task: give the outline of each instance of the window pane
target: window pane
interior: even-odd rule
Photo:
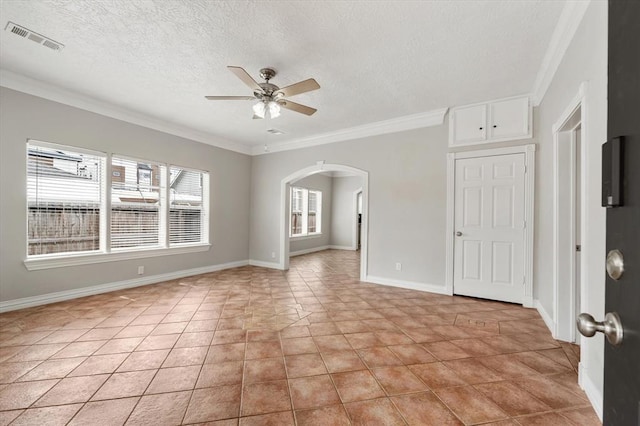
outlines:
[[[301,188],[292,188],[292,192],[291,207],[293,212],[302,212],[303,210],[303,196],[304,190]]]
[[[322,205],[322,191],[311,191],[310,189],[308,197],[309,202],[308,213],[308,233],[321,233],[320,225],[320,221]]]
[[[171,244],[177,244],[198,242],[202,242],[203,198],[203,190],[202,186],[203,176],[204,172],[199,172],[187,170],[177,167],[170,167],[170,195],[169,232]]]
[[[314,212],[309,212],[308,219],[308,233],[313,233],[317,232],[316,225],[316,213]]]
[[[302,213],[292,213],[291,218],[291,235],[298,235],[302,233]]]
[[[162,179],[166,169],[164,165],[153,163],[141,163],[131,160],[113,156],[112,161],[112,195],[111,222],[111,248],[133,248],[159,245],[159,222],[160,194]]]
[[[73,252],[82,252],[100,250],[100,226],[101,184],[104,156],[79,153],[65,147],[54,148],[42,147],[30,142],[28,146],[27,175],[28,228],[28,255]]]
[[[290,204],[291,208],[290,235],[298,235],[303,232],[302,225],[303,203],[303,199],[304,189],[300,188],[292,187],[291,190],[291,195]]]
[[[309,212],[316,212],[317,210],[317,192],[315,191],[309,191],[308,197],[309,207]]]

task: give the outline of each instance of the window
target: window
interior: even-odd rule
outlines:
[[[291,210],[290,237],[306,236],[321,233],[321,219],[322,197],[322,192],[298,187],[292,187],[290,204]]]
[[[105,167],[106,156],[98,153],[40,143],[29,143],[27,153],[28,255],[77,252],[91,252],[100,250],[101,246],[100,230],[102,195],[101,188],[103,184],[102,173]]]
[[[204,181],[207,177],[205,173],[177,167],[171,167],[170,172],[170,199],[169,226],[170,244],[181,244],[199,242],[202,240],[204,219],[203,198],[203,191]]]
[[[178,249],[182,252],[197,251],[192,247],[208,245],[208,207],[209,174],[203,171],[193,170],[161,163],[93,152],[82,149],[29,140],[27,148],[28,260],[47,262],[39,255],[48,255],[47,260],[58,255],[70,256],[88,254],[93,256],[101,254],[118,257],[116,253],[155,249]],[[111,176],[111,186],[107,185],[106,176]],[[79,264],[92,262],[78,261]]]
[[[117,249],[156,246],[161,245],[160,226],[160,213],[164,203],[161,197],[161,186],[152,184],[152,167],[156,169],[161,176],[166,172],[166,166],[155,163],[141,163],[137,161],[116,156],[112,156],[111,220],[111,247]],[[120,177],[117,182],[113,178],[113,171],[124,169],[124,180]]]

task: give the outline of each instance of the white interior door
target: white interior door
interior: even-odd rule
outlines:
[[[464,295],[517,303],[522,303],[524,291],[524,252],[525,162],[524,153],[464,159],[457,159],[455,165],[455,217],[454,221],[456,234],[454,242],[454,294]]]

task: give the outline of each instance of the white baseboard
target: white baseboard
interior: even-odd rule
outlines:
[[[555,323],[552,318],[540,302],[539,300],[535,299],[534,302],[534,306],[537,310],[541,316],[546,325],[549,329],[551,333],[554,338],[556,337],[556,327]]]
[[[245,266],[250,262],[246,260],[238,261],[215,265],[172,272],[117,282],[103,284],[41,295],[5,301],[0,302],[0,312],[5,312],[52,303],[119,290],[141,286],[196,275],[238,267]]]
[[[329,245],[320,246],[301,250],[299,250],[294,252],[290,252],[290,257],[294,257],[297,256],[311,253],[330,249],[337,250],[346,250],[355,251],[354,247],[348,246]]]
[[[333,245],[329,245],[328,247],[329,249],[340,250],[345,250],[354,251],[357,249],[352,246],[343,246]]]
[[[408,289],[423,291],[427,292],[440,294],[444,294],[448,295],[447,288],[443,285],[441,286],[433,284],[399,280],[373,276],[367,275],[364,280],[366,282]]]
[[[582,362],[578,366],[578,382],[580,386],[585,392],[590,402],[599,418],[602,423],[603,420],[603,396],[601,392],[598,388],[589,377],[586,372]]]
[[[249,265],[273,269],[282,269],[282,267],[279,263],[273,262],[269,262],[257,260],[250,259],[248,262]]]
[[[289,253],[289,256],[292,257],[311,253],[326,250],[332,247],[328,245],[324,245],[322,246],[314,247],[306,249],[294,251]]]

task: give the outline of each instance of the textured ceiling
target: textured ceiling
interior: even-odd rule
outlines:
[[[9,20],[66,45],[60,54],[4,31],[0,31],[0,66],[6,70],[174,124],[247,145],[283,142],[446,107],[525,93],[531,89],[565,1],[548,0],[521,1],[330,1],[72,0],[3,0],[0,4],[1,26]],[[322,88],[290,99],[319,109],[311,118],[286,110],[276,120],[251,120],[251,101],[206,101],[203,95],[251,95],[250,90],[225,67],[229,65],[243,66],[257,81],[259,68],[272,65],[279,73],[272,81],[281,87],[313,76]],[[283,131],[285,135],[268,135],[265,130],[274,127]]]

